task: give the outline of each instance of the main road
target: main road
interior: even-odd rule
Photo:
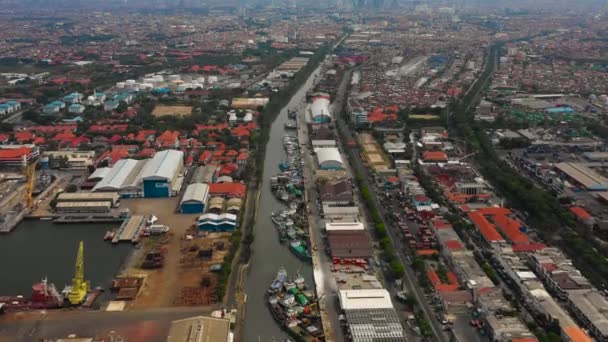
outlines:
[[[385,218],[387,214],[382,206],[378,205],[381,214],[381,218],[385,226],[393,245],[399,259],[403,264],[406,271],[405,278],[405,284],[408,288],[408,292],[415,296],[416,301],[431,324],[433,334],[439,342],[448,342],[448,336],[443,331],[443,327],[437,320],[432,310],[428,304],[427,300],[422,290],[414,281],[418,277],[407,261],[404,251],[406,251],[399,237],[395,232],[392,226],[387,224]],[[375,185],[368,182],[371,176],[359,157],[357,148],[353,151],[349,151],[349,158],[350,164],[354,171],[362,176],[363,184],[368,187],[375,203],[379,204],[381,203],[377,195]],[[341,111],[343,102],[346,96],[345,92],[339,92],[335,103],[341,107],[336,106],[334,113],[335,122],[340,136],[341,144],[354,138],[353,133],[345,122]]]

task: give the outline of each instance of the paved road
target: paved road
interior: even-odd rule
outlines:
[[[75,310],[71,311],[38,311],[26,313],[6,314],[0,318],[0,342],[30,342],[48,338],[58,338],[65,337],[70,334],[76,334],[80,336],[99,336],[106,335],[113,331],[116,337],[122,337],[124,341],[165,342],[171,321],[199,315],[208,315],[217,307],[183,307],[181,308],[171,308],[151,309],[144,311],[132,311],[116,312]]]
[[[337,286],[331,272],[330,266],[332,262],[325,250],[325,242],[320,232],[323,223],[320,215],[319,208],[315,203],[318,195],[314,177],[316,162],[309,147],[308,131],[305,124],[299,124],[299,137],[304,160],[303,176],[305,181],[306,202],[310,211],[308,216],[309,222],[309,228],[311,244],[317,247],[317,251],[313,251],[314,278],[317,290],[317,294],[321,300],[321,308],[323,312],[323,323],[327,341],[344,341],[344,334],[340,327],[339,315],[340,311],[337,294]],[[300,111],[301,122],[304,122],[304,112]]]
[[[386,220],[387,214],[382,206],[378,205],[382,217],[381,217],[397,255],[399,259],[403,264],[406,271],[405,280],[405,284],[409,293],[413,294],[419,306],[431,324],[433,334],[438,341],[444,342],[448,342],[448,337],[443,331],[442,325],[437,321],[433,312],[427,302],[427,300],[421,288],[413,281],[417,279],[417,275],[408,263],[404,252],[405,250],[398,235],[394,230],[392,226],[387,224]],[[368,187],[375,203],[379,204],[381,203],[376,192],[376,187],[368,181],[371,177],[367,169],[362,163],[358,155],[358,149],[353,150],[350,158],[351,164],[356,171],[362,176],[364,185]],[[346,124],[341,116],[335,115],[336,119],[337,127],[341,133],[341,140],[348,140],[353,139],[354,135]]]

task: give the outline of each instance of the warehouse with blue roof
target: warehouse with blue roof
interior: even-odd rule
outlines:
[[[197,226],[199,230],[205,231],[220,232],[231,232],[237,229],[237,216],[233,214],[225,213],[220,215],[216,214],[208,213],[201,215],[198,219]]]

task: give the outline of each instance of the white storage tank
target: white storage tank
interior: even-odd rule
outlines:
[[[116,85],[117,88],[121,89],[125,88],[125,82],[117,82]]]
[[[209,76],[207,80],[209,84],[212,84],[217,83],[218,79],[218,77],[216,76]]]
[[[203,84],[205,83],[205,79],[204,77],[200,77],[196,79],[196,82],[199,83]]]
[[[154,83],[154,78],[144,78],[143,81],[143,83]]]
[[[155,82],[162,82],[164,81],[164,77],[161,75],[157,75],[153,76],[154,83]]]
[[[170,75],[169,78],[170,81],[175,81],[180,80],[180,76],[178,75]]]
[[[203,85],[200,83],[193,83],[192,85],[192,89],[203,88]]]
[[[125,83],[129,85],[133,85],[137,82],[135,80],[131,79],[128,80],[127,79]]]
[[[154,87],[152,83],[143,83],[140,85],[142,89],[146,90],[150,90]]]

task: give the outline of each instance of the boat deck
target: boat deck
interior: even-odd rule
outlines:
[[[141,231],[145,225],[145,217],[141,215],[132,215],[128,220],[124,222],[118,230],[114,237],[112,241],[114,243],[125,241],[133,242],[134,243],[138,242]]]

